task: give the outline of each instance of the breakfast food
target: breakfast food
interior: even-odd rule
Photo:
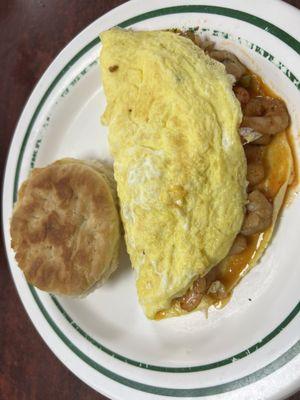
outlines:
[[[137,289],[140,302],[147,317],[158,319],[182,314],[226,302],[233,288],[247,271],[258,261],[269,241],[288,186],[293,178],[293,159],[286,131],[290,118],[284,102],[274,97],[257,77],[253,74],[231,52],[215,49],[212,42],[202,42],[193,32],[167,31],[137,32],[115,28],[101,34],[102,47],[100,61],[107,106],[102,121],[109,126],[109,145],[115,161],[114,168],[128,252],[137,275]]]
[[[115,190],[113,186],[113,179],[110,175],[108,168],[98,161],[81,161],[70,158],[65,158],[45,167],[32,170],[28,178],[21,186],[11,221],[11,244],[16,254],[16,259],[26,278],[30,283],[43,290],[53,293],[76,296],[83,295],[106,280],[117,267],[120,236],[120,229]]]
[[[185,293],[196,276],[204,275],[227,255],[242,225],[246,200],[246,159],[237,129],[242,119],[239,103],[232,91],[232,81],[222,65],[209,58],[188,40],[168,32],[133,32],[116,29],[102,34],[103,48],[101,59],[104,86],[108,104],[102,120],[110,126],[109,144],[115,161],[114,168],[126,237],[127,248],[137,275],[137,287],[140,301],[148,317],[153,318],[157,312],[168,307],[171,299]],[[111,65],[118,65],[118,70],[111,72]]]

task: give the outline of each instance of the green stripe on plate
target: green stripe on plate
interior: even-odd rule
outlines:
[[[300,54],[300,42],[284,31],[273,24],[259,17],[240,11],[224,7],[220,7],[205,5],[183,5],[181,6],[176,6],[159,9],[144,13],[129,19],[119,24],[120,27],[126,27],[128,26],[144,20],[157,17],[171,14],[186,13],[198,13],[215,14],[224,16],[245,21],[266,31],[275,36],[285,43],[299,54]]]
[[[107,369],[89,357],[84,353],[68,339],[51,318],[38,296],[34,288],[30,285],[28,285],[31,292],[37,304],[45,318],[55,332],[70,350],[74,352],[80,359],[92,368],[107,377],[121,384],[134,389],[137,390],[157,395],[177,397],[200,397],[213,395],[223,393],[241,388],[257,381],[271,374],[293,359],[300,352],[300,340],[295,343],[288,351],[264,367],[248,375],[236,380],[226,383],[210,387],[179,389],[163,387],[158,387],[141,383],[124,377]]]
[[[260,341],[247,349],[226,359],[217,362],[191,367],[167,367],[148,364],[127,358],[109,349],[87,334],[69,315],[58,301],[54,295],[50,295],[55,305],[65,318],[79,334],[87,340],[93,345],[102,351],[116,359],[126,363],[137,367],[155,371],[173,373],[186,373],[204,371],[218,368],[237,361],[253,353],[268,343],[284,329],[294,318],[298,313],[300,309],[300,301],[296,306],[280,325],[279,325],[269,334]],[[31,290],[35,290],[33,286]]]

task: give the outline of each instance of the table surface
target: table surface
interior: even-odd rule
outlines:
[[[1,139],[0,152],[0,170],[2,175],[9,145],[16,123],[24,105],[34,86],[52,60],[71,39],[91,22],[124,1],[120,0],[47,0],[0,0],[0,30],[1,34],[0,49],[1,70],[0,99],[0,115]],[[34,328],[26,314],[16,292],[8,267],[2,240],[0,246],[0,268],[1,272],[0,291],[0,400],[33,400],[37,399],[50,400],[58,396],[59,400],[74,399],[102,400],[106,398],[92,390],[77,378],[53,355]],[[291,0],[287,2],[300,9],[300,0]],[[288,400],[300,400],[299,392]]]

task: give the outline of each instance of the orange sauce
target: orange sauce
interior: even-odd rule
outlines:
[[[249,237],[247,241],[247,246],[245,250],[238,254],[229,257],[220,264],[219,271],[217,275],[217,279],[221,281],[224,285],[227,291],[231,289],[239,278],[244,269],[249,263],[251,259],[257,248],[260,236],[260,234],[256,234]]]
[[[294,195],[298,193],[299,189],[299,160],[297,159],[296,152],[296,147],[295,140],[290,131],[288,131],[287,134],[287,139],[292,153],[293,163],[293,167],[292,178],[288,188],[287,194],[286,194],[284,202],[284,206],[288,206],[292,201],[294,197]]]
[[[261,243],[266,242],[271,234],[271,227],[264,232],[247,237],[247,248],[239,254],[226,257],[217,267],[216,280],[219,280],[224,286],[230,297],[233,288],[244,275],[248,268],[251,260],[255,257],[256,253],[259,248]],[[279,190],[286,180],[286,173],[289,166],[286,156],[286,150],[281,145],[278,138],[274,137],[270,144],[266,145],[262,157],[266,173],[266,179],[256,187],[264,192],[268,199],[272,202]],[[267,96],[277,98],[279,97],[263,82],[261,78],[249,71],[252,79],[255,83],[248,89],[251,98],[257,96]],[[288,131],[277,135],[286,135],[287,141],[292,155],[293,161],[293,173],[292,180],[289,185],[288,192],[284,199],[286,199],[299,183],[299,177],[298,166],[296,162],[294,143],[293,139],[289,130]],[[228,302],[227,298],[221,301],[223,306]],[[278,144],[274,142],[274,140],[278,140]]]
[[[289,166],[289,162],[287,159],[287,150],[286,145],[290,147],[289,151],[291,151],[293,160],[293,177],[289,187],[288,193],[298,185],[299,181],[298,167],[296,160],[294,146],[294,142],[289,130],[274,136],[268,145],[264,146],[262,153],[262,159],[265,169],[266,179],[255,187],[262,191],[272,203],[279,190],[286,181],[286,177]],[[227,293],[227,297],[221,300],[210,294],[206,294],[216,307],[224,307],[230,299],[232,291],[235,286],[250,268],[250,263],[255,257],[260,247],[267,243],[271,234],[271,227],[264,232],[247,237],[247,246],[245,250],[236,255],[228,256],[208,273],[207,278],[212,272],[214,279],[222,283]],[[251,98],[258,96],[267,96],[277,98],[279,97],[256,75],[248,71],[252,79],[252,86],[248,89]]]

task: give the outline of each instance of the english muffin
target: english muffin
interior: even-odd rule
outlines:
[[[75,296],[86,294],[94,287],[103,283],[117,267],[120,237],[120,224],[118,212],[117,199],[112,175],[107,167],[97,161],[82,161],[69,158],[65,158],[45,167],[32,170],[28,178],[21,186],[11,221],[11,245],[15,252],[18,265],[23,271],[28,282],[45,291],[58,294]]]

